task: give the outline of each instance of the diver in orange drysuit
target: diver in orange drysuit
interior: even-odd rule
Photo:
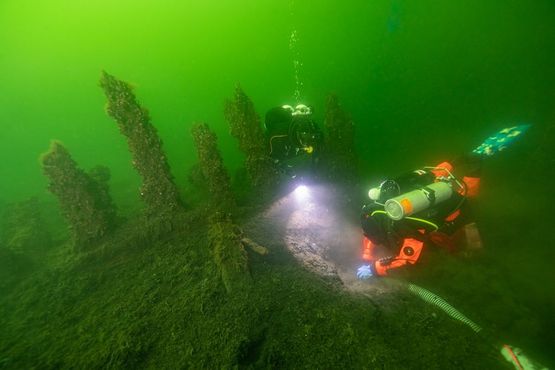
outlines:
[[[452,252],[464,243],[479,249],[481,243],[476,226],[468,217],[467,200],[475,197],[478,192],[480,181],[481,156],[469,155],[452,162],[462,169],[465,175],[460,181],[453,175],[454,167],[450,162],[444,162],[434,167],[428,167],[382,182],[379,187],[371,189],[368,193],[373,202],[363,207],[361,222],[364,233],[363,250],[362,258],[366,263],[357,270],[357,278],[366,279],[372,276],[385,276],[392,269],[414,264],[418,261],[424,248],[433,243]]]

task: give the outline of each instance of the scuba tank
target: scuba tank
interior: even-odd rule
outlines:
[[[435,176],[432,172],[421,170],[416,170],[404,174],[394,179],[388,179],[384,181],[378,186],[369,190],[368,195],[371,200],[378,202],[383,205],[383,203],[389,199],[401,195],[401,189],[413,189],[425,186],[435,181]]]
[[[448,200],[453,195],[453,190],[450,184],[446,182],[440,181],[400,195],[387,200],[384,205],[385,212],[390,218],[396,221],[403,219],[403,218],[427,209],[438,203]]]
[[[425,167],[422,169],[414,171],[399,177],[394,180],[387,180],[381,183],[379,187],[370,189],[368,195],[377,204],[382,206],[387,216],[394,221],[398,221],[404,218],[431,208],[438,204],[451,199],[455,191],[459,192],[463,197],[466,192],[464,185],[455,178],[447,168],[443,167]],[[446,175],[439,177],[435,174],[439,171]],[[402,189],[406,191],[401,194]],[[455,186],[458,190],[453,190]]]

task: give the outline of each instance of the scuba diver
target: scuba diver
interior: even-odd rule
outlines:
[[[295,107],[288,105],[272,108],[266,113],[265,120],[265,134],[270,156],[282,171],[290,175],[292,174],[293,168],[298,166],[299,162],[304,162],[308,159],[309,165],[314,166],[318,161],[318,157],[320,152],[322,139],[322,133],[312,117],[313,111],[311,107],[303,104],[300,104]]]
[[[475,198],[479,190],[481,165],[483,158],[493,155],[502,150],[524,131],[528,129],[529,125],[521,125],[501,130],[467,155],[450,162],[444,162],[432,167],[424,167],[392,179],[385,180],[380,185],[369,190],[368,196],[373,202],[364,206],[361,221],[364,236],[362,258],[366,263],[357,269],[357,278],[368,279],[374,276],[386,276],[392,269],[415,264],[419,259],[424,249],[431,244],[453,251],[466,247],[470,249],[480,249],[482,244],[478,230],[470,214],[468,201]],[[460,178],[454,175],[455,171],[464,175]]]

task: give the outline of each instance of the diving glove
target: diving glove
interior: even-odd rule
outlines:
[[[374,275],[371,265],[363,265],[357,269],[357,278],[362,280],[366,280],[370,278]]]

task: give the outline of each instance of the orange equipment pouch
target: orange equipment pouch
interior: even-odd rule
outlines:
[[[403,244],[397,256],[390,259],[380,259],[374,263],[374,269],[378,276],[383,276],[387,275],[388,270],[404,266],[408,264],[412,264],[416,263],[419,258],[423,248],[424,242],[411,238],[407,238],[403,240]]]

